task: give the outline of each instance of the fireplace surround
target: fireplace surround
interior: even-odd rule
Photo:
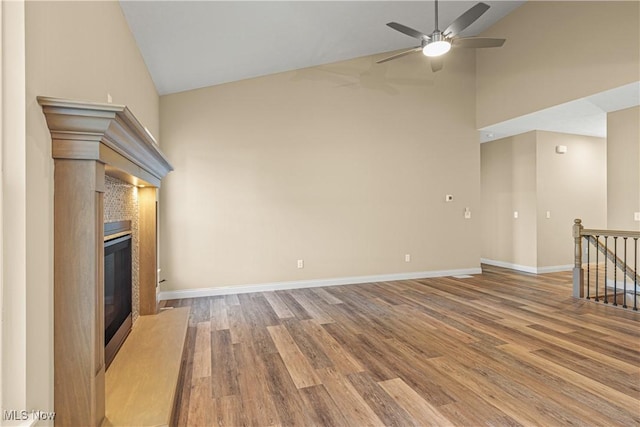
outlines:
[[[157,313],[157,191],[163,178],[172,168],[153,138],[126,106],[38,97],[51,135],[54,164],[54,407],[57,425],[101,426],[105,416],[104,289],[104,197],[106,175],[138,187],[139,221],[138,263],[139,289],[139,311],[141,315]]]

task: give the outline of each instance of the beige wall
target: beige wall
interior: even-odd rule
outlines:
[[[589,228],[605,228],[606,222],[607,179],[606,154],[606,143],[605,139],[541,131],[533,131],[528,133],[481,144],[482,205],[482,258],[533,272],[543,272],[548,268],[571,265],[573,258],[572,224],[575,218],[582,218]],[[560,155],[555,152],[556,145],[567,145],[568,153]],[[513,212],[518,210],[518,218],[514,219]],[[548,210],[551,218],[545,217]]]
[[[537,226],[536,203],[536,132],[523,134],[481,144],[482,241],[482,259],[496,261],[508,264],[533,268],[537,266],[536,233]],[[513,217],[517,210],[518,218]]]
[[[0,30],[2,63],[0,93],[2,101],[0,113],[2,165],[1,169],[2,247],[0,251],[2,259],[1,297],[2,305],[1,357],[2,361],[0,379],[1,396],[0,409],[24,408],[29,402],[26,380],[27,366],[27,324],[26,317],[27,309],[25,283],[26,268],[25,249],[26,169],[24,139],[25,141],[25,82],[24,69],[25,65],[24,32],[24,2],[19,1],[0,2]]]
[[[176,169],[163,183],[161,214],[163,291],[173,290],[426,271],[474,268],[479,266],[479,217],[464,221],[464,207],[479,213],[479,148],[474,123],[474,54],[460,50],[447,58],[446,70],[433,78],[423,57],[416,55],[382,65],[375,65],[371,57],[161,97],[161,128],[164,150]],[[454,194],[454,202],[444,203],[445,194]],[[304,259],[304,269],[296,269],[297,259]],[[412,254],[411,263],[404,263],[404,254]]]
[[[4,112],[10,100],[5,96],[3,89],[4,84],[4,64],[6,61],[3,55],[0,59],[0,111]],[[4,190],[4,180],[3,173],[0,173],[0,242],[4,242],[4,219],[3,210],[4,202],[3,198]],[[3,350],[3,343],[4,315],[0,313],[0,384],[3,384],[4,359]],[[3,257],[0,255],[0,307],[4,314],[3,294],[4,296],[4,278]],[[0,166],[3,162],[4,130],[4,114],[0,112]],[[5,35],[3,20],[3,5],[0,3],[0,46],[2,46]],[[3,387],[0,385],[0,410],[4,408],[3,391]],[[21,87],[23,89],[24,83]],[[23,100],[25,98],[19,97]]]
[[[587,228],[606,228],[607,220],[607,140],[600,138],[541,131],[537,131],[537,247],[539,268],[568,265],[572,265],[574,258],[574,241],[572,237],[572,226],[575,218],[581,218]],[[557,154],[554,149],[559,144],[567,147],[567,154]],[[546,211],[551,213],[550,218],[546,218]]]
[[[635,107],[607,114],[608,146],[607,150],[608,168],[608,228],[623,230],[640,230],[640,222],[634,220],[634,212],[640,212],[640,107]]]
[[[26,4],[27,46],[28,110],[35,109],[42,115],[34,97],[40,95],[100,102],[107,102],[107,94],[111,94],[113,103],[126,105],[147,128],[159,140],[159,98],[144,62],[119,5],[112,1],[71,1],[67,2],[29,1]]]
[[[630,83],[640,80],[640,1],[615,1],[529,1],[495,24],[483,35],[507,38],[507,42],[501,49],[477,49],[477,122],[479,128]]]
[[[111,93],[114,103],[127,104],[143,123],[157,136],[159,119],[158,112],[159,99],[143,61],[117,2],[26,2],[26,190],[26,251],[20,255],[26,264],[26,319],[15,318],[16,322],[26,322],[25,383],[28,409],[53,410],[53,162],[51,158],[50,138],[42,112],[35,97],[41,95],[102,102],[107,102],[107,93]]]
[[[483,36],[506,37],[507,41],[502,49],[481,49],[477,51],[477,91],[476,106],[478,127],[483,127],[633,82],[640,78],[640,3],[636,1],[623,2],[569,1],[529,1],[490,28]],[[540,268],[571,264],[571,243],[564,240],[563,235],[569,235],[573,217],[581,217],[588,228],[600,228],[612,228],[638,229],[638,223],[633,221],[633,212],[640,210],[640,182],[638,136],[639,121],[637,110],[609,114],[609,145],[600,140],[546,132],[536,132],[536,229],[536,267]],[[517,255],[508,253],[510,245],[518,245],[504,237],[498,242],[488,240],[499,228],[513,232],[512,227],[498,227],[493,216],[483,218],[483,258],[494,256],[516,264]],[[488,163],[496,154],[490,154],[493,148],[482,146],[483,180],[486,150]],[[568,145],[569,151],[563,156],[556,155],[553,150],[557,144]],[[491,211],[498,208],[484,206],[487,195],[483,182],[483,209]],[[599,30],[605,28],[606,37],[593,37]],[[589,162],[592,169],[586,170],[581,166]],[[488,171],[489,175],[507,172]],[[546,219],[546,211],[551,211],[551,218]]]

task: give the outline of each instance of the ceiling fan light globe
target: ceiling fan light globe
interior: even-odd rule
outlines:
[[[438,41],[434,41],[424,46],[423,50],[423,54],[428,57],[435,57],[440,56],[448,52],[451,48],[451,42],[444,40],[440,40]]]

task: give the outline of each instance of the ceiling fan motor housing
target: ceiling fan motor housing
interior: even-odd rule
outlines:
[[[443,33],[437,30],[430,35],[430,42],[445,41],[448,39],[443,35]]]

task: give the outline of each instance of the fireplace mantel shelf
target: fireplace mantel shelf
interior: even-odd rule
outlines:
[[[43,109],[52,138],[52,155],[54,159],[95,160],[105,164],[106,173],[136,185],[149,185],[158,187],[161,181],[173,168],[159,149],[155,139],[126,106],[122,105],[86,102],[39,96],[38,101]]]

